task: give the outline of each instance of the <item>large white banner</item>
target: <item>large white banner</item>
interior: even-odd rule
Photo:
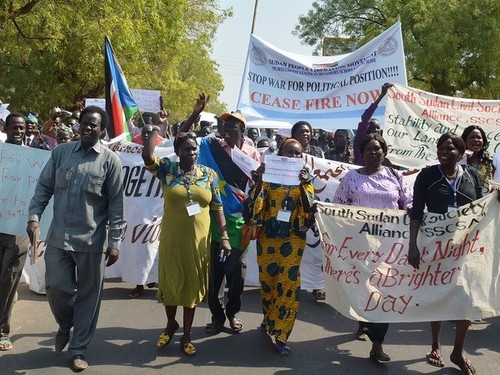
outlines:
[[[484,129],[490,144],[489,151],[493,153],[500,150],[500,100],[488,100],[455,98],[431,93],[413,88],[396,85],[387,92],[384,128],[384,137],[388,145],[388,157],[393,163],[407,167],[414,167],[436,159],[437,141],[441,135],[447,132],[451,132],[461,135],[466,126],[477,125]]]
[[[324,203],[319,204],[317,220],[324,250],[324,271],[328,303],[345,316],[355,320],[377,322],[408,322],[487,318],[500,315],[500,250],[499,237],[494,235],[500,223],[500,205],[496,192],[457,210],[441,215],[426,213],[418,238],[418,245],[421,252],[420,268],[416,270],[407,263],[409,228],[409,219],[405,211],[373,209]]]
[[[354,52],[345,55],[333,56],[309,56],[296,54],[282,50],[252,34],[250,40],[245,70],[240,93],[238,107],[250,121],[259,120],[271,120],[288,122],[292,124],[300,120],[309,121],[314,128],[332,129],[343,128],[355,128],[364,110],[379,96],[381,86],[386,82],[407,84],[401,26],[398,21],[396,24]],[[380,106],[374,116],[383,119],[384,107]]]
[[[120,256],[117,262],[106,270],[106,277],[121,277],[123,281],[138,285],[142,285],[158,281],[157,257],[163,212],[163,197],[160,180],[147,171],[141,156],[143,146],[129,142],[123,141],[108,146],[121,158],[122,167],[124,194],[124,212],[127,225],[121,245]],[[154,153],[161,157],[168,156],[173,153],[173,148],[157,148]]]

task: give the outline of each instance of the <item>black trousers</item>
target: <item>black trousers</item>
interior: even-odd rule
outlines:
[[[359,322],[359,326],[363,329],[364,334],[365,332],[372,342],[383,343],[390,323],[379,323],[363,322]]]
[[[16,290],[21,276],[29,245],[29,241],[27,237],[18,237],[8,234],[0,233],[0,339],[5,339],[9,337],[10,331],[10,323]]]
[[[211,265],[209,277],[209,283],[208,302],[210,310],[212,314],[212,323],[223,324],[227,318],[231,319],[241,310],[241,297],[244,287],[244,280],[242,276],[242,266],[241,262],[242,250],[235,248],[231,248],[231,254],[223,264],[220,260],[220,242],[211,241]],[[226,304],[224,313],[224,306],[219,299],[219,292],[225,276],[228,288],[227,296],[228,300]]]

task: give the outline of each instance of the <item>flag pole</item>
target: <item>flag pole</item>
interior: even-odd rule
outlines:
[[[254,32],[256,17],[257,14],[258,0],[255,0],[253,16],[251,30],[252,35]]]

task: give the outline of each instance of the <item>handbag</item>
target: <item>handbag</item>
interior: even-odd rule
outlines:
[[[262,226],[259,226],[255,224],[249,224],[245,223],[242,227],[242,236],[240,248],[243,252],[246,249],[249,244],[251,240],[255,240],[259,237],[262,230]]]

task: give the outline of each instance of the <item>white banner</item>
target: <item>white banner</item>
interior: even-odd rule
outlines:
[[[287,122],[292,124],[300,120],[309,121],[314,128],[332,129],[356,127],[364,110],[380,95],[380,88],[386,82],[407,84],[401,26],[398,21],[396,24],[354,52],[345,55],[333,56],[308,56],[296,54],[282,50],[253,35],[250,40],[245,69],[239,98],[238,109],[242,111],[249,121],[262,120],[271,120]],[[380,105],[374,116],[383,119],[384,107]]]
[[[500,243],[495,233],[500,223],[500,205],[495,192],[453,212],[441,215],[427,213],[424,217],[418,240],[421,257],[420,269],[415,270],[407,262],[409,230],[409,219],[404,211],[375,209],[320,203],[317,218],[324,254],[324,271],[328,303],[345,316],[354,320],[377,322],[409,322],[488,318],[500,315]]]
[[[121,277],[123,281],[138,285],[142,285],[158,281],[157,257],[163,212],[163,197],[160,180],[147,171],[141,156],[143,146],[123,141],[109,146],[121,159],[124,184],[124,212],[127,225],[121,246],[120,255],[118,261],[106,270],[106,277]],[[161,157],[170,155],[174,148],[155,148],[155,154]]]
[[[461,135],[466,126],[477,125],[485,130],[490,145],[488,150],[492,153],[500,150],[500,101],[457,98],[439,95],[412,88],[396,85],[387,92],[384,128],[384,137],[388,145],[388,157],[393,163],[407,167],[414,167],[436,159],[437,141],[441,135],[447,132],[451,132]]]

